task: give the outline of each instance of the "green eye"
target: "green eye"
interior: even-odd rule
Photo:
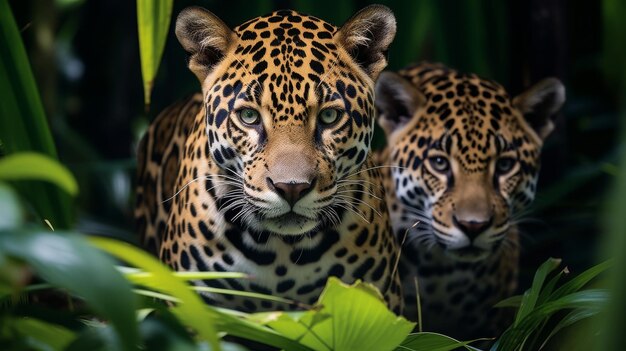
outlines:
[[[260,122],[260,117],[259,112],[253,109],[247,108],[246,108],[239,110],[237,113],[240,120],[249,125],[254,125]]]
[[[436,171],[442,173],[446,173],[449,169],[450,167],[449,162],[445,157],[439,156],[433,156],[435,157],[430,157],[428,160],[432,168]]]
[[[496,173],[500,175],[506,174],[510,172],[516,164],[516,160],[514,158],[508,157],[502,157],[496,161]]]
[[[321,122],[326,125],[329,125],[337,121],[340,115],[340,113],[337,109],[329,108],[328,109],[324,109],[319,113],[318,117]]]

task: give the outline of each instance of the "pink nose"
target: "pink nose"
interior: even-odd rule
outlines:
[[[291,207],[296,203],[303,197],[312,190],[314,181],[310,182],[279,182],[275,183],[269,178],[266,179],[270,188],[278,194],[289,203]]]
[[[453,220],[454,224],[465,234],[467,235],[470,240],[474,240],[477,236],[484,232],[490,227],[492,223],[493,217],[492,217],[485,221],[479,221],[469,220],[471,221],[458,220],[454,215]]]

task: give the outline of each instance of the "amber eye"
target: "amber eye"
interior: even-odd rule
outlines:
[[[497,174],[501,175],[509,173],[513,168],[515,166],[516,160],[510,157],[502,157],[496,161],[495,170]]]
[[[428,160],[432,168],[436,171],[442,173],[447,173],[450,168],[449,162],[445,157],[439,156],[433,156],[435,157],[430,157]]]
[[[254,125],[260,122],[260,116],[259,112],[253,109],[248,108],[244,108],[236,112],[240,120],[246,124],[250,125]]]
[[[335,123],[338,119],[340,115],[340,111],[336,109],[332,108],[326,108],[328,109],[324,109],[319,113],[318,117],[322,124],[329,125]]]

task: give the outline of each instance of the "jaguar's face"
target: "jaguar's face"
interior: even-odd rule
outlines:
[[[384,53],[395,34],[395,21],[387,8],[374,6],[360,12],[339,29],[319,19],[292,11],[279,11],[247,22],[231,31],[209,13],[199,9],[185,10],[178,19],[177,32],[183,44],[192,55],[190,66],[202,81],[206,105],[206,126],[211,157],[225,172],[216,190],[222,209],[251,229],[287,235],[302,235],[338,220],[335,205],[341,198],[338,182],[355,172],[365,160],[369,150],[374,119],[373,82],[386,63]],[[218,26],[226,35],[221,51],[198,39],[204,31],[196,29],[201,24],[204,28]],[[212,58],[218,61],[208,69],[205,61]],[[211,51],[203,53],[207,45]]]
[[[387,128],[391,151],[391,164],[400,166],[392,169],[397,199],[406,209],[406,216],[419,223],[414,235],[422,235],[425,242],[440,244],[453,258],[463,261],[474,261],[484,259],[501,245],[514,221],[514,215],[529,204],[534,197],[539,167],[539,158],[543,137],[547,136],[546,132],[538,134],[523,116],[528,101],[512,100],[501,86],[472,75],[459,75],[455,72],[436,80],[437,84],[424,84],[417,93],[419,97],[410,110],[414,113],[394,129]],[[550,86],[521,98],[530,99],[533,103],[546,102],[563,92],[560,83],[549,82]],[[407,89],[414,89],[410,84],[394,85],[398,79],[406,79],[397,75],[390,76],[385,73],[379,84]],[[559,109],[563,97],[557,97],[556,107],[550,107],[550,114]],[[391,117],[382,103],[381,119]]]

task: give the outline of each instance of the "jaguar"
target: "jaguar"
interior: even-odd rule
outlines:
[[[554,128],[553,117],[565,101],[565,88],[557,78],[544,79],[512,99],[500,84],[473,74],[464,74],[440,64],[421,62],[396,72],[383,72],[376,83],[376,105],[379,112],[378,121],[388,139],[388,146],[376,155],[378,163],[385,166],[383,175],[394,233],[402,244],[400,264],[406,315],[409,319],[417,320],[419,296],[423,330],[435,331],[462,338],[495,336],[510,317],[509,310],[493,308],[496,303],[513,294],[516,290],[519,265],[519,218],[535,196],[542,144]]]
[[[232,29],[211,12],[199,7],[186,8],[177,17],[175,34],[188,56],[188,67],[201,83],[202,93],[180,101],[163,111],[149,127],[138,148],[137,194],[135,213],[141,244],[176,271],[243,272],[249,279],[197,280],[194,285],[217,289],[231,289],[279,296],[298,303],[287,304],[226,294],[202,292],[207,303],[248,312],[298,308],[316,301],[329,276],[336,276],[348,284],[358,279],[372,284],[381,291],[390,308],[399,313],[402,307],[400,279],[394,271],[398,250],[380,184],[382,178],[372,159],[370,148],[375,122],[374,88],[376,79],[387,63],[387,52],[396,32],[395,16],[386,6],[372,5],[358,12],[339,28],[318,18],[290,10],[280,10],[248,21]]]

